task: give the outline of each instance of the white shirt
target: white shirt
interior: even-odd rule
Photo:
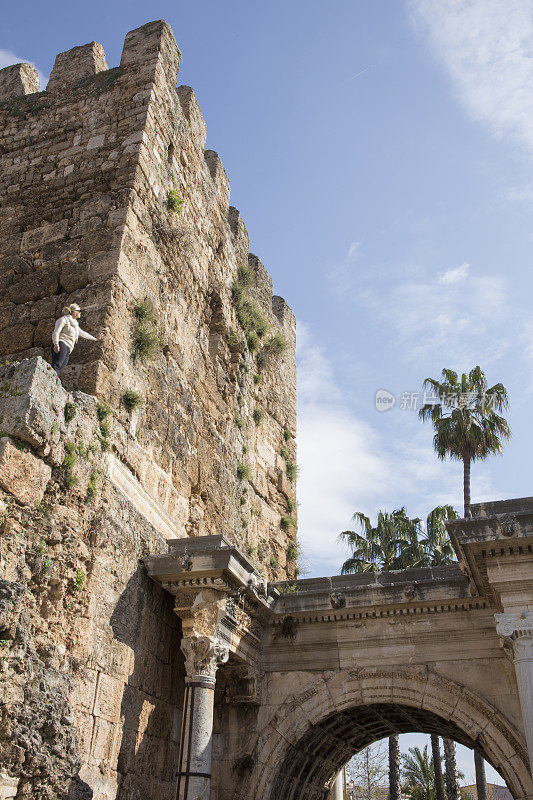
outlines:
[[[69,314],[63,316],[57,320],[52,337],[53,346],[59,345],[60,341],[65,343],[68,348],[72,351],[79,337],[93,341],[98,341],[95,337],[81,329],[76,319]]]

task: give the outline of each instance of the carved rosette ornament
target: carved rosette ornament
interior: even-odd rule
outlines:
[[[229,649],[220,642],[216,637],[206,636],[199,636],[195,637],[183,637],[181,644],[181,648],[186,660],[185,665],[188,681],[194,680],[215,682],[216,671],[219,665],[226,662],[229,657]]]

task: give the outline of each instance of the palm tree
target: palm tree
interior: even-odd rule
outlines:
[[[457,518],[458,514],[451,505],[437,506],[431,511],[426,520],[426,535],[420,542],[426,556],[425,564],[429,566],[436,566],[448,564],[455,560],[455,554],[445,526],[445,522]],[[455,741],[443,739],[446,782],[446,792],[447,800],[459,800],[459,792],[458,788]],[[435,772],[437,800],[443,800],[443,788],[441,797],[442,776],[440,748],[438,742],[438,737],[432,735],[431,740]]]
[[[401,796],[400,754],[399,734],[389,736],[389,800],[400,800]]]
[[[349,530],[341,532],[339,539],[348,544],[352,551],[351,555],[342,565],[341,574],[375,572],[397,570],[411,566],[415,556],[412,552],[416,550],[416,557],[419,557],[418,542],[418,535],[420,531],[420,519],[410,519],[407,515],[405,506],[392,512],[379,511],[376,525],[372,526],[369,518],[361,512],[355,512],[352,519],[358,523],[359,530]]]
[[[454,740],[444,738],[443,741],[445,760],[446,790],[447,800],[460,800],[459,779],[459,774],[457,769],[456,756],[456,748]]]
[[[487,786],[485,772],[485,765],[484,760],[480,753],[476,750],[474,750],[474,760],[476,776],[477,796],[478,800],[487,800]]]
[[[434,391],[436,403],[426,402],[419,411],[419,415],[422,420],[431,420],[434,427],[434,448],[439,458],[443,460],[447,457],[462,461],[464,470],[464,517],[470,517],[470,473],[471,463],[477,460],[483,460],[491,454],[501,453],[504,440],[508,440],[510,436],[510,429],[506,420],[498,414],[508,407],[508,396],[506,388],[500,383],[488,388],[486,378],[480,367],[477,366],[467,374],[463,373],[459,381],[457,373],[447,369],[442,370],[443,381],[427,378],[424,382],[424,389]]]
[[[455,554],[446,529],[445,522],[451,520],[456,519],[458,515],[455,509],[450,505],[445,505],[434,508],[427,517],[426,524],[426,535],[420,540],[420,544],[426,555],[425,565],[430,566],[437,566],[449,564],[455,561]]]
[[[427,744],[422,752],[419,747],[409,748],[408,754],[402,755],[402,760],[403,774],[405,781],[403,787],[403,792],[407,794],[410,800],[435,800],[435,776],[433,760],[429,755]]]
[[[348,530],[341,533],[339,539],[347,543],[352,550],[352,554],[342,565],[341,574],[360,572],[364,573],[395,570],[414,565],[415,561],[421,557],[421,549],[418,543],[421,519],[409,519],[404,507],[391,512],[379,511],[376,525],[372,526],[369,518],[361,512],[356,512],[352,519],[357,522],[359,530]],[[399,735],[395,734],[389,737],[389,774],[390,800],[401,800]]]
[[[464,517],[470,517],[470,470],[472,462],[485,459],[491,454],[502,453],[503,441],[509,439],[511,434],[508,423],[500,413],[508,408],[508,392],[501,382],[489,388],[481,367],[477,366],[467,374],[463,372],[460,381],[456,372],[448,369],[442,369],[443,381],[427,378],[424,382],[424,388],[434,391],[437,402],[424,404],[418,414],[423,421],[430,419],[434,427],[434,448],[439,458],[443,460],[448,456],[463,461]],[[481,761],[476,757],[476,778],[483,787],[484,775],[479,774]],[[447,748],[449,755],[455,748],[454,744]],[[446,768],[453,772],[452,762]]]
[[[430,738],[432,753],[432,759],[434,770],[434,780],[436,800],[445,800],[444,785],[441,762],[441,757],[439,741],[439,736],[431,733]]]

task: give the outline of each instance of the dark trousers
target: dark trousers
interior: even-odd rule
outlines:
[[[54,353],[54,347],[52,344],[52,362],[51,364],[53,368],[59,376],[66,366],[68,362],[71,351],[65,343],[60,341],[59,344],[59,353]]]

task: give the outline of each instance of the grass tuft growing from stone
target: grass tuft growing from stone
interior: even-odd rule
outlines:
[[[76,414],[76,405],[72,402],[66,402],[64,408],[64,418],[67,423],[73,420]]]
[[[254,409],[253,414],[253,419],[256,426],[259,426],[263,420],[265,416],[265,412],[264,409],[258,406]]]
[[[85,571],[81,568],[77,570],[75,579],[74,580],[72,588],[73,588],[73,591],[80,591],[83,587],[85,583],[86,577]]]
[[[154,317],[154,307],[152,302],[149,298],[145,298],[145,299],[137,301],[134,306],[134,315],[136,319],[140,322],[145,322],[152,321]]]
[[[295,541],[291,541],[288,546],[286,556],[288,561],[293,561],[297,560],[299,554],[298,550],[298,546]]]
[[[239,480],[248,480],[250,476],[250,468],[247,464],[239,463],[237,467],[237,476]]]
[[[173,212],[180,213],[182,209],[183,203],[183,199],[177,189],[170,189],[167,193],[167,206],[168,210]]]
[[[126,389],[122,395],[122,402],[128,412],[131,412],[138,408],[142,405],[144,401],[143,396],[139,393],[132,389]]]
[[[294,519],[290,516],[286,515],[281,517],[280,524],[281,528],[286,531],[290,529],[291,527],[295,527],[296,524]]]
[[[289,480],[292,484],[296,480],[297,474],[297,468],[296,464],[292,462],[288,462],[286,465],[286,473]]]
[[[98,400],[97,405],[97,417],[99,422],[103,422],[112,412],[112,410],[108,402],[104,400]]]
[[[146,362],[154,358],[159,348],[159,341],[156,331],[148,323],[139,323],[134,328],[132,336],[132,357],[134,361]]]

